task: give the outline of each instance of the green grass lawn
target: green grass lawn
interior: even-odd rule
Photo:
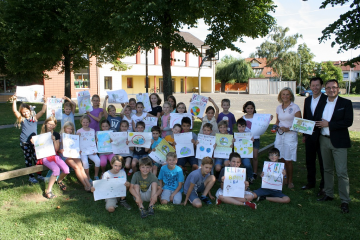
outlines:
[[[278,204],[265,201],[259,202],[257,210],[225,204],[206,206],[200,209],[194,209],[189,203],[186,207],[169,204],[165,206],[157,204],[155,210],[155,216],[141,219],[134,200],[128,194],[128,201],[133,210],[128,211],[121,207],[117,208],[115,212],[110,214],[105,209],[105,204],[103,200],[94,202],[92,194],[85,192],[77,180],[73,171],[65,180],[68,190],[62,193],[58,187],[54,185],[54,192],[59,196],[52,200],[45,199],[42,195],[45,188],[44,183],[29,185],[27,176],[0,182],[0,239],[155,239],[228,239],[243,238],[258,239],[262,238],[271,239],[355,239],[358,234],[360,218],[359,211],[360,184],[357,177],[359,168],[360,134],[356,132],[352,132],[353,147],[349,151],[348,162],[350,181],[350,195],[352,200],[349,214],[340,214],[340,201],[335,187],[335,200],[331,202],[320,203],[316,201],[317,189],[304,191],[300,190],[306,179],[304,146],[299,136],[298,160],[294,165],[294,181],[295,189],[284,188],[283,192],[291,197],[291,202],[287,204]],[[3,141],[0,147],[0,172],[24,167],[24,161],[18,142],[20,130],[13,128],[0,130]],[[261,148],[272,142],[276,136],[269,131],[261,137]],[[261,186],[261,180],[256,180],[254,184],[249,187],[253,190]],[[259,157],[261,169],[267,154],[263,154]],[[211,192],[214,196],[220,184],[216,183]],[[195,129],[200,128],[200,122],[195,122]]]

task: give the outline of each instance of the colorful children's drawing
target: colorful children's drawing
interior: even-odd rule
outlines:
[[[93,181],[93,186],[95,189],[94,193],[93,191],[94,197],[94,201],[111,198],[121,197],[125,197],[126,195],[126,188],[125,184],[126,180],[125,178],[111,178],[109,179],[104,179]]]
[[[144,105],[144,110],[145,112],[149,112],[153,110],[152,109],[150,102],[148,93],[139,93],[141,94],[136,94],[136,101],[138,102],[142,102]]]
[[[214,136],[209,135],[199,134],[197,139],[199,143],[197,144],[196,153],[196,158],[198,159],[202,159],[205,157],[212,157],[214,150],[214,146],[216,142],[216,137]]]
[[[242,133],[234,133],[235,142],[234,143],[234,151],[240,154],[241,158],[253,158],[253,141],[251,140],[252,136],[250,132],[246,132]]]
[[[90,95],[89,91],[84,91],[80,92],[77,92],[77,98],[79,110],[79,113],[82,114],[87,112],[91,112],[93,109],[90,99]]]
[[[208,97],[202,96],[197,94],[193,94],[193,96],[192,96],[189,108],[189,112],[194,116],[197,117],[202,118],[205,111],[206,106],[208,101]]]
[[[188,133],[184,133],[174,134],[174,140],[176,143],[176,151],[178,158],[188,157],[190,156],[194,156],[194,146],[192,142],[190,141],[193,139],[192,136],[192,132],[186,132]]]
[[[107,91],[107,95],[109,96],[108,101],[108,103],[125,103],[129,101],[128,98],[127,92],[123,89],[119,89],[121,90]]]
[[[151,132],[151,128],[154,126],[157,126],[158,120],[158,118],[156,117],[145,117],[143,121],[145,124],[145,128],[144,132]]]
[[[271,119],[271,114],[261,114],[255,113],[253,117],[251,129],[252,136],[259,136],[265,133],[270,123]]]
[[[59,98],[48,98],[47,101],[47,116],[45,117],[49,118],[51,116],[55,117],[57,120],[61,120],[62,118],[62,109],[63,99]]]
[[[112,145],[110,141],[110,133],[113,131],[98,131],[96,132],[97,138],[97,145],[98,153],[107,153],[112,152]]]
[[[263,170],[264,175],[262,178],[262,183],[261,187],[267,189],[282,190],[283,182],[283,174],[282,174],[284,167],[284,163],[276,162],[265,161],[264,163]]]
[[[170,128],[174,128],[172,127],[176,124],[180,124],[181,126],[181,122],[182,118],[187,117],[189,117],[191,121],[191,128],[190,126],[191,130],[193,128],[193,124],[192,115],[189,113],[170,113]]]
[[[130,153],[129,147],[126,143],[128,137],[128,133],[126,132],[110,132],[110,137],[112,141],[111,145],[112,147],[112,152],[115,154],[126,154]]]
[[[44,86],[42,85],[31,85],[29,86],[17,86],[16,89],[16,94],[18,101],[29,102],[44,102]]]
[[[55,151],[54,144],[52,140],[52,134],[51,132],[47,132],[39,135],[33,136],[32,138],[34,142],[35,150],[37,159],[41,159],[46,157],[53,156],[55,155]]]
[[[233,136],[229,134],[216,134],[216,147],[214,151],[214,158],[221,158],[228,159],[229,156],[232,151],[232,147],[230,147],[232,144]]]
[[[293,121],[292,125],[290,129],[291,130],[299,132],[310,135],[312,135],[315,124],[315,122],[310,120],[299,118],[295,117]]]
[[[95,136],[94,132],[90,131],[88,132],[82,132],[80,138],[80,145],[81,155],[90,155],[98,152],[97,149],[96,145]]]
[[[128,132],[128,140],[129,142],[128,146],[131,147],[139,147],[150,148],[151,146],[152,133],[150,132]]]
[[[69,158],[80,158],[80,150],[79,135],[75,135],[63,133],[62,136],[62,142],[64,153],[63,151],[63,156]]]
[[[235,197],[244,198],[245,190],[246,170],[246,168],[226,167],[225,168],[224,172],[225,179],[224,177],[223,190],[223,196],[226,197]]]
[[[161,164],[166,163],[166,155],[170,152],[175,152],[175,150],[165,139],[161,139],[163,140],[155,147],[155,151],[152,151],[149,155],[150,158],[156,162]]]

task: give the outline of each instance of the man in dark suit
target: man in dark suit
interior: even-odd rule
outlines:
[[[349,100],[338,96],[339,90],[339,86],[337,80],[329,80],[325,86],[326,92],[328,97],[326,105],[322,114],[322,121],[317,121],[315,125],[321,128],[320,137],[320,148],[323,159],[324,173],[324,178],[325,184],[324,188],[325,196],[317,200],[320,201],[331,201],[334,197],[334,163],[335,165],[336,171],[338,178],[339,195],[342,202],[340,208],[343,213],[349,213],[349,207],[350,198],[349,193],[349,180],[347,170],[347,148],[351,147],[350,138],[348,128],[353,124],[353,111],[352,102]]]
[[[320,186],[320,190],[318,196],[324,195],[323,187],[324,189],[324,174],[323,163],[320,149],[319,138],[321,129],[319,127],[315,127],[312,135],[304,134],[303,139],[304,144],[305,142],[306,156],[307,178],[307,184],[301,188],[303,190],[310,189],[315,187],[316,183],[316,155],[318,155],[321,177]],[[321,93],[321,89],[323,84],[323,80],[319,77],[315,77],[310,79],[310,87],[312,91],[313,95],[306,98],[304,104],[304,113],[303,118],[313,121],[321,121],[322,115],[323,110],[326,104],[327,96]]]

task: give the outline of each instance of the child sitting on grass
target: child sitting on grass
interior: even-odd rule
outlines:
[[[206,157],[202,159],[201,168],[194,171],[190,173],[186,179],[184,186],[184,192],[186,195],[183,205],[186,206],[188,200],[194,207],[198,208],[202,207],[201,200],[208,205],[212,204],[210,200],[207,196],[208,193],[211,199],[214,199],[210,192],[210,191],[214,184],[216,180],[214,176],[210,175],[213,165],[213,161],[210,157]],[[199,198],[198,193],[202,193]]]
[[[166,161],[167,165],[163,166],[160,171],[158,178],[162,187],[161,204],[166,204],[169,202],[173,202],[173,204],[181,204],[182,198],[182,193],[183,189],[182,188],[184,181],[184,177],[182,169],[176,165],[177,161],[177,156],[175,152],[169,152],[166,157]]]
[[[131,182],[130,188],[130,192],[133,196],[137,205],[138,205],[140,211],[141,219],[151,215],[154,215],[154,206],[157,201],[158,196],[161,194],[161,188],[158,180],[155,175],[151,173],[152,165],[152,161],[149,157],[145,157],[140,159],[139,163],[139,167],[140,171],[136,172],[133,176]],[[147,211],[146,211],[142,202],[149,202],[149,206]]]
[[[112,168],[112,169],[105,172],[102,177],[103,180],[113,178],[121,178],[126,180],[126,174],[123,168],[122,169],[123,163],[123,158],[120,156],[114,155],[116,156],[113,156],[110,163]],[[117,207],[117,203],[119,200],[120,205],[122,205],[125,209],[130,210],[132,210],[131,209],[130,205],[126,202],[125,196],[120,198],[111,198],[105,199],[106,205],[105,207],[108,212],[114,212]],[[127,180],[124,185],[128,188],[129,188],[130,184]],[[95,189],[93,186],[91,189],[92,193],[93,191],[94,193]]]
[[[248,206],[253,209],[256,209],[257,207],[255,203],[251,203],[250,201],[253,200],[254,196],[251,192],[245,190],[245,194],[244,198],[234,197],[227,197],[223,196],[223,186],[225,178],[225,168],[223,168],[220,173],[218,180],[220,183],[221,181],[221,186],[216,193],[216,199],[217,197],[216,203],[219,204],[222,202],[235,205],[244,206]],[[235,152],[234,152],[232,153],[231,153],[229,158],[230,162],[230,167],[234,167],[239,168],[241,164],[241,158],[239,154]],[[249,185],[249,182],[245,181],[245,189],[247,189]]]
[[[151,148],[150,154],[151,152],[151,151],[155,151],[156,146],[162,141],[162,138],[160,137],[161,133],[160,127],[156,126],[153,126],[151,130],[152,133]],[[158,169],[160,169],[162,165],[163,164],[158,163],[154,161],[153,160],[153,165],[152,170],[151,172],[156,176],[158,172]]]
[[[257,198],[257,201],[266,200],[271,201],[269,202],[285,203],[289,203],[290,199],[287,195],[283,194],[281,190],[277,190],[260,188],[254,191],[254,198]],[[278,162],[278,161],[280,154],[279,150],[277,148],[273,148],[269,150],[269,158],[271,162]],[[283,171],[283,175],[285,178],[286,174],[285,168]],[[261,172],[261,177],[263,177],[265,172]]]

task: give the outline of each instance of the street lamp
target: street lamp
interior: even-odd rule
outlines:
[[[300,58],[300,75],[299,88],[300,89],[301,89],[301,56],[302,55],[298,54]],[[300,90],[299,90],[299,91],[300,91]]]

